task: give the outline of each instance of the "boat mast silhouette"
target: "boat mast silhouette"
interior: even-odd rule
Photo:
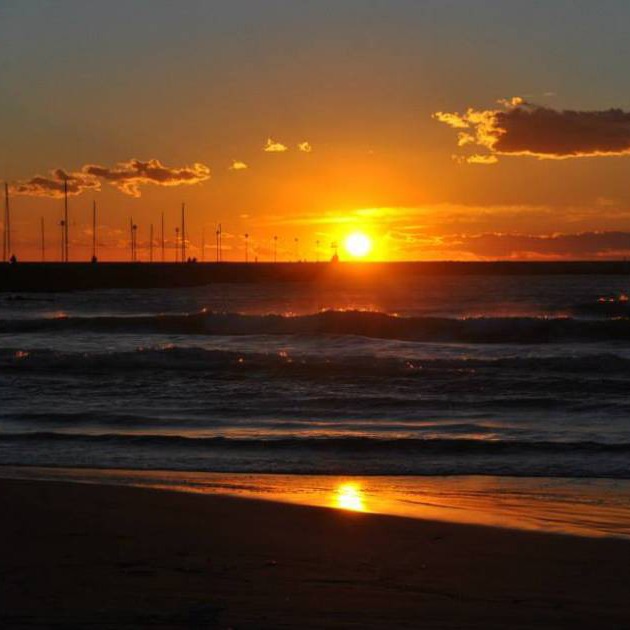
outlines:
[[[138,226],[133,223],[133,219],[131,217],[130,220],[131,254],[131,261],[136,263],[137,259],[137,230]]]
[[[185,205],[186,204],[182,203],[181,212],[181,262],[186,262],[186,246],[185,223]]]
[[[222,225],[219,223],[217,227],[216,234],[216,261],[217,263],[222,261]]]
[[[64,179],[64,208],[63,231],[63,261],[67,263],[69,260],[69,247],[68,204],[68,190],[67,179]]]
[[[5,197],[3,243],[3,261],[7,261],[11,255],[11,237],[10,214],[9,188],[7,182],[5,182],[4,187]]]

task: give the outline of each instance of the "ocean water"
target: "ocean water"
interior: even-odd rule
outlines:
[[[364,278],[351,284],[238,284],[164,290],[118,290],[0,296],[0,465],[241,473],[325,475],[485,475],[519,477],[630,479],[630,313],[619,296],[629,289],[630,279],[620,276],[508,276],[423,277],[377,285]]]

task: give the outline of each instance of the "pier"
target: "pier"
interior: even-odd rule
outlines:
[[[630,263],[621,261],[522,262],[494,262],[305,262],[295,263],[193,262],[189,263],[133,262],[74,263],[34,262],[0,263],[0,292],[50,292],[76,290],[119,288],[159,288],[199,286],[216,283],[259,283],[337,281],[349,282],[362,281],[378,282],[424,275],[460,276],[465,275],[573,275],[577,274],[606,275],[630,275]]]

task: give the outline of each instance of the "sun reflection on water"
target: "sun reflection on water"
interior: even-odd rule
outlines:
[[[346,510],[362,512],[366,511],[366,508],[363,494],[359,485],[354,483],[343,483],[336,488],[333,503],[335,507]]]

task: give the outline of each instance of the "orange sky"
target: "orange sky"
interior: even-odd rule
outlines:
[[[202,230],[206,232],[206,259],[213,259],[216,223],[222,223],[225,260],[244,260],[247,232],[251,259],[272,260],[274,236],[278,236],[279,260],[328,258],[333,243],[358,230],[373,238],[372,259],[616,258],[630,254],[629,97],[621,60],[630,49],[624,30],[630,11],[624,3],[606,1],[606,12],[565,2],[529,10],[490,0],[471,13],[458,3],[422,2],[293,3],[281,0],[202,3],[136,2],[132,11],[62,0],[53,6],[41,1],[0,8],[0,35],[5,43],[3,85],[8,96],[0,105],[4,130],[0,156],[0,174],[12,187],[12,245],[18,259],[40,259],[40,221],[44,218],[47,259],[58,260],[63,201],[59,196],[60,179],[68,176],[74,194],[70,198],[70,258],[87,260],[91,253],[91,206],[98,202],[100,259],[129,259],[129,218],[137,224],[141,259],[148,259],[149,224],[154,223],[157,243],[162,212],[166,223],[167,257],[173,258],[175,230],[182,201],[187,205],[189,253],[201,258]],[[590,39],[586,47],[582,35],[587,26]]]

